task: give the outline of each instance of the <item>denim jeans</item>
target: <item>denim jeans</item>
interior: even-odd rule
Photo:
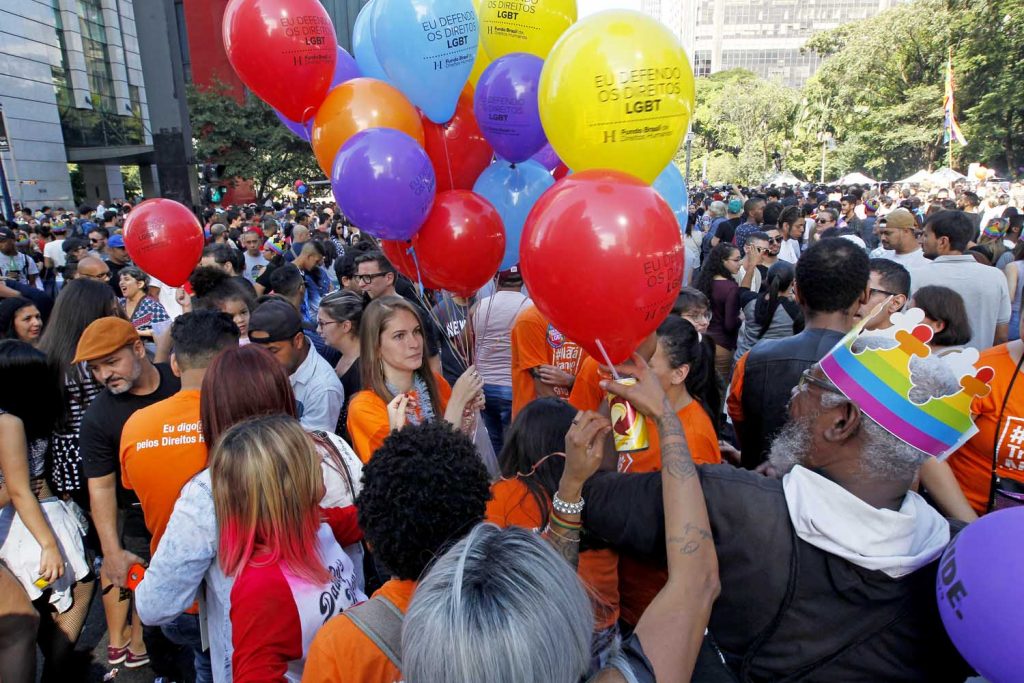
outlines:
[[[482,414],[496,456],[500,455],[504,440],[504,432],[508,427],[511,419],[512,399],[512,388],[508,386],[485,384],[483,388],[486,402],[486,406]]]
[[[195,678],[196,683],[213,683],[212,668],[209,651],[203,651],[202,649],[199,619],[197,615],[183,613],[170,623],[162,626],[161,629],[166,637],[175,644],[191,649],[194,656]]]

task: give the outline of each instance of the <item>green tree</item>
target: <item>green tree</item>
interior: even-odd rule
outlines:
[[[248,92],[242,104],[222,93],[223,88],[201,90],[190,84],[188,94],[190,117],[194,133],[197,159],[203,162],[217,163],[225,166],[224,176],[232,186],[242,179],[251,181],[259,204],[292,184],[298,178],[309,180],[323,177],[308,143],[298,138],[283,126],[268,105]]]
[[[838,171],[861,170],[884,179],[898,179],[924,166],[936,167],[946,149],[942,139],[944,67],[955,19],[946,0],[918,0],[889,9],[867,21],[820,33],[809,40],[805,48],[825,58],[817,73],[806,83],[798,117],[801,145],[815,144],[820,152],[820,135],[826,132],[834,136],[838,146],[833,156]]]
[[[965,150],[971,158],[997,168],[1005,168],[1009,175],[1019,175],[1024,161],[1024,105],[1018,92],[1024,77],[1024,0],[950,0],[951,15],[955,18],[953,57],[962,127],[969,143]]]
[[[693,157],[694,163],[701,164],[707,156],[709,175],[713,181],[737,181],[745,183],[759,183],[776,169],[776,154],[780,164],[785,165],[798,101],[798,91],[764,79],[744,69],[734,69],[698,79],[696,86],[696,103],[691,131],[695,135]]]

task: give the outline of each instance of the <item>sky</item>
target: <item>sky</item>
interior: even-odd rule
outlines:
[[[579,19],[601,11],[609,9],[617,9],[621,8],[639,10],[640,8],[640,0],[577,0],[578,13]]]

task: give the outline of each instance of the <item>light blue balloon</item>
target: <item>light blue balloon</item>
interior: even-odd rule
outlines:
[[[372,38],[372,19],[374,2],[368,2],[359,12],[354,26],[352,38],[353,52],[357,64],[362,75],[387,82],[388,80],[383,68],[378,60]]]
[[[476,55],[479,36],[478,22],[471,0],[373,0],[372,37],[378,60],[391,83],[396,87],[434,123],[447,123],[454,115],[458,99],[471,72]]]
[[[677,218],[681,230],[684,230],[688,219],[688,196],[684,178],[676,165],[670,162],[654,181],[652,186],[668,204]]]
[[[499,269],[505,270],[519,263],[519,248],[524,225],[530,210],[546,190],[556,183],[554,178],[540,163],[530,160],[516,164],[512,164],[499,160],[483,171],[474,184],[473,191],[485,198],[495,207],[502,219],[506,234],[506,250]]]

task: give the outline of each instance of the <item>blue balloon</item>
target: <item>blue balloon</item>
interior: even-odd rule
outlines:
[[[473,191],[485,198],[495,207],[502,219],[506,234],[506,248],[499,270],[505,270],[519,263],[519,247],[524,225],[530,210],[546,190],[555,184],[555,180],[543,166],[534,161],[527,161],[516,164],[510,164],[500,160],[483,171],[474,184]]]
[[[398,89],[434,123],[446,123],[453,117],[459,97],[471,72],[476,55],[479,36],[478,21],[471,0],[373,0],[372,37],[377,57],[389,80]]]
[[[681,230],[684,230],[688,219],[688,208],[689,204],[687,190],[684,178],[676,165],[671,161],[652,183],[653,187],[668,204],[677,218]]]
[[[364,76],[388,82],[387,77],[377,57],[375,47],[373,43],[371,27],[374,2],[369,2],[360,10],[355,23],[352,37],[353,53],[360,72]]]
[[[296,122],[286,118],[285,116],[275,109],[274,113],[283,125],[290,130],[293,134],[307,142],[311,140],[311,133],[314,120],[312,117],[306,124]]]

